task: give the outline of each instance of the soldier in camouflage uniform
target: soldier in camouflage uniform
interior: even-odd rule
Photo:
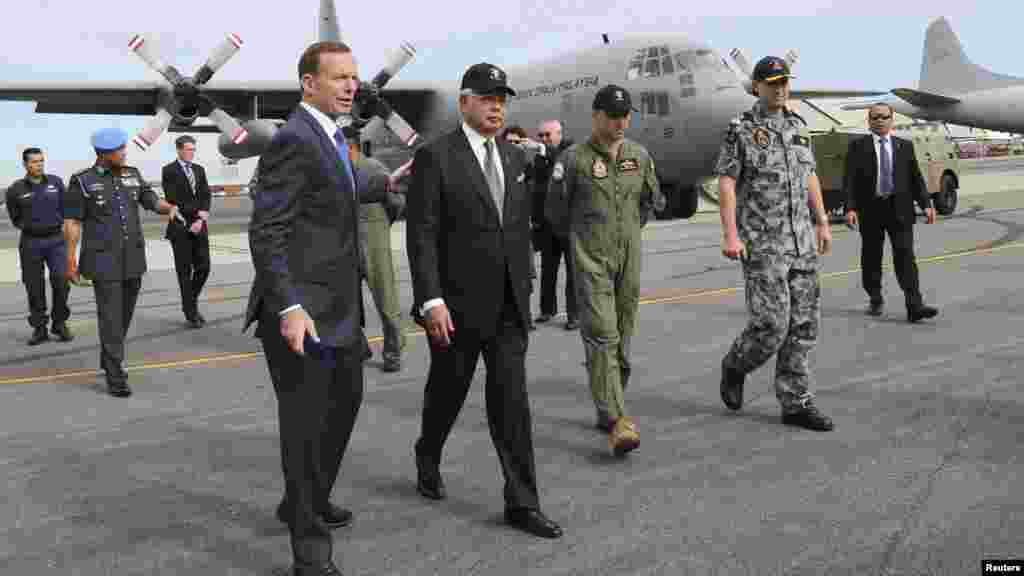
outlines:
[[[817,409],[810,390],[811,376],[808,356],[817,341],[820,318],[820,289],[818,273],[818,254],[827,254],[832,240],[805,121],[785,106],[789,96],[789,66],[783,59],[768,56],[757,63],[752,76],[759,101],[732,124],[726,132],[715,171],[720,177],[720,209],[723,232],[723,254],[730,259],[741,259],[750,321],[722,361],[721,398],[729,409],[741,409],[745,376],[760,367],[776,354],[775,391],[782,408],[782,423],[822,431],[831,430],[834,423]]]
[[[644,147],[623,137],[632,108],[629,93],[621,87],[609,85],[598,91],[593,102],[593,134],[585,143],[570,146],[555,167],[546,200],[546,214],[560,214],[568,206],[569,238],[577,296],[577,306],[591,391],[598,415],[598,427],[609,433],[609,443],[616,454],[621,455],[636,448],[640,442],[635,423],[625,414],[624,393],[630,374],[629,353],[639,299],[639,275],[641,267],[641,230],[653,209],[664,209],[664,202],[652,159]]]

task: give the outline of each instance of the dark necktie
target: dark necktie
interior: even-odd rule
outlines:
[[[880,138],[880,183],[878,193],[879,197],[886,197],[892,194],[893,190],[893,185],[891,163],[888,148],[888,138]]]
[[[484,144],[486,153],[485,158],[485,176],[498,212],[499,222],[502,222],[503,206],[503,193],[495,161],[494,144],[493,140],[486,140]]]

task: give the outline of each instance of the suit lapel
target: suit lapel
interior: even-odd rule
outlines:
[[[497,214],[497,207],[493,199],[482,168],[474,152],[471,148],[467,137],[464,131],[460,127],[458,137],[454,138],[454,151],[458,157],[461,157],[461,165],[466,166],[469,177],[481,199]],[[497,153],[503,156],[499,145]]]
[[[300,105],[297,110],[301,116],[307,123],[312,131],[319,136],[324,159],[327,165],[329,178],[338,181],[344,180],[340,177],[345,167],[342,166],[338,148],[331,137],[326,133],[318,121],[306,110]]]

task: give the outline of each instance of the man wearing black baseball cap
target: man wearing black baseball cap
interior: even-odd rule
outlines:
[[[834,429],[833,421],[816,407],[810,387],[812,378],[809,356],[817,341],[820,322],[820,284],[818,270],[820,257],[829,252],[832,239],[806,123],[786,106],[791,75],[787,62],[771,55],[758,62],[751,76],[758,99],[752,108],[733,121],[724,136],[715,172],[719,177],[719,205],[723,233],[722,252],[728,259],[740,260],[743,270],[750,318],[744,331],[737,337],[723,360],[719,394],[724,404],[733,411],[742,408],[745,377],[776,355],[775,393],[782,410],[782,423],[823,432]]]
[[[610,449],[619,456],[638,448],[639,438],[635,423],[625,413],[624,393],[631,371],[629,353],[639,299],[639,276],[641,261],[641,230],[653,209],[662,210],[665,202],[650,154],[643,146],[624,137],[633,109],[629,92],[620,86],[607,85],[596,93],[593,103],[593,125],[591,137],[584,143],[572,146],[565,151],[555,170],[561,177],[552,179],[546,200],[552,214],[559,204],[569,207],[569,236],[579,303],[577,307],[590,387],[597,414],[597,427],[609,434]]]
[[[414,314],[429,336],[431,362],[425,390],[421,434],[414,447],[418,490],[424,497],[437,500],[447,497],[439,469],[443,446],[463,405],[481,353],[486,363],[486,405],[489,425],[504,477],[505,516],[507,523],[541,538],[559,538],[563,530],[540,511],[526,382],[525,361],[530,318],[529,293],[532,252],[530,244],[530,199],[525,177],[526,160],[523,149],[495,137],[505,124],[506,98],[516,93],[508,86],[505,71],[483,62],[469,68],[463,77],[459,105],[463,120],[460,127],[417,150],[407,202],[407,247],[414,293]]]

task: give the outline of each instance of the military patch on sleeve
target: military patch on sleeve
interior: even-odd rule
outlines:
[[[618,170],[621,172],[632,172],[637,171],[639,167],[636,159],[630,158],[627,158],[619,160],[618,165]]]
[[[753,132],[753,139],[756,144],[762,148],[765,149],[769,147],[771,143],[771,137],[769,133],[766,129],[760,127],[756,127]]]
[[[593,178],[598,179],[602,179],[607,177],[607,167],[603,161],[599,158],[595,158],[592,167],[592,174]]]

